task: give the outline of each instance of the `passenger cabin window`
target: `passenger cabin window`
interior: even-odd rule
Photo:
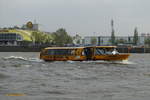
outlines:
[[[96,48],[95,51],[95,55],[105,55],[103,54],[109,55],[113,55],[111,54],[115,55],[113,54],[118,54],[117,50],[114,48]]]
[[[95,55],[101,55],[105,54],[105,50],[101,48],[96,48],[95,51]]]
[[[74,55],[75,51],[76,50],[68,49],[49,49],[48,52],[49,55]]]

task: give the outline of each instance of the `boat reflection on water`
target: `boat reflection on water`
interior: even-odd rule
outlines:
[[[121,54],[116,50],[116,46],[93,46],[89,47],[50,47],[43,49],[40,53],[40,59],[42,59],[46,61],[69,61],[67,60],[76,61],[94,61],[98,60],[111,61],[118,61],[127,60],[130,55],[131,54]]]

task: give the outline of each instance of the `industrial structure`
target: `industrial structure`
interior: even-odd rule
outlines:
[[[85,36],[84,39],[84,45],[112,45],[111,38],[111,36]],[[134,45],[133,41],[134,37],[132,36],[115,36],[115,40],[118,46],[119,45]],[[138,41],[137,45],[141,46],[145,44],[145,40],[149,37],[145,36],[138,36]],[[92,39],[95,38],[95,42],[96,40],[95,44],[92,44]]]

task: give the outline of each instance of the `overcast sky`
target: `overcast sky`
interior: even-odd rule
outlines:
[[[20,26],[25,23],[29,21],[33,21],[36,20],[36,22],[40,24],[41,30],[52,32],[57,30],[59,28],[65,28],[70,35],[74,35],[75,33],[79,33],[80,35],[85,36],[110,35],[111,30],[110,23],[111,19],[115,20],[114,21],[115,33],[117,35],[124,36],[133,35],[134,28],[137,27],[139,32],[139,33],[146,32],[150,32],[150,0],[0,0],[0,27],[7,27],[16,25]]]

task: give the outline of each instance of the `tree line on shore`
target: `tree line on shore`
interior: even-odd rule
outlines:
[[[59,29],[55,32],[50,33],[52,34],[43,33],[45,32],[40,32],[36,31],[32,32],[31,37],[32,42],[35,44],[41,44],[39,45],[44,44],[49,44],[59,46],[63,46],[68,44],[72,44],[73,42],[73,38],[69,35],[68,34],[64,28],[61,28]]]

